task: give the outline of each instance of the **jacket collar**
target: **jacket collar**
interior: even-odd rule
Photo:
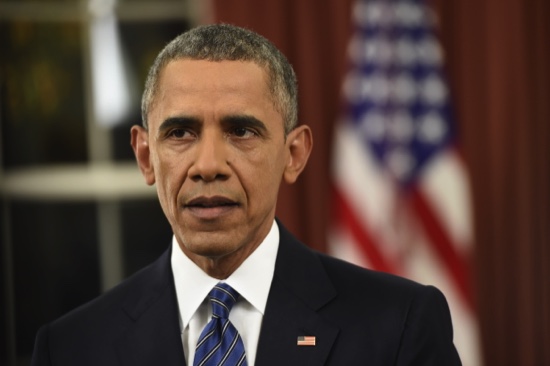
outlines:
[[[122,365],[141,366],[158,364],[168,366],[185,365],[184,355],[178,318],[177,302],[170,263],[170,250],[167,250],[157,261],[137,274],[135,280],[131,281],[123,307],[123,311],[129,321],[129,325],[123,335],[118,345],[118,356]]]
[[[294,364],[320,365],[324,364],[337,337],[339,329],[323,319],[317,312],[326,305],[336,296],[336,292],[316,254],[298,241],[279,223],[281,235],[274,277],[263,322],[258,348],[256,364],[261,366],[268,365]],[[299,336],[314,336],[316,342],[315,346],[299,346],[297,340]]]

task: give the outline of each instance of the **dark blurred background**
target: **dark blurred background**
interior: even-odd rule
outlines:
[[[351,18],[352,0],[161,0],[79,1],[75,0],[21,1],[0,0],[0,230],[1,234],[0,329],[0,365],[28,365],[37,328],[96,296],[156,258],[169,245],[171,234],[153,190],[146,188],[134,163],[129,141],[129,126],[140,122],[139,100],[146,71],[159,50],[176,35],[196,24],[222,21],[252,28],[274,42],[292,62],[300,83],[300,120],[314,129],[315,147],[307,169],[297,184],[282,189],[277,213],[286,226],[312,247],[326,252],[331,215],[331,160],[334,129],[341,111],[341,84],[347,68],[346,49],[352,31]],[[438,35],[446,55],[445,61],[460,138],[460,152],[469,173],[472,192],[474,233],[473,262],[470,269],[480,334],[481,362],[486,365],[550,365],[550,41],[550,3],[546,0],[427,0],[438,18]],[[107,65],[119,65],[126,78],[126,110],[118,116],[105,116],[98,107],[94,69],[96,53],[108,56]],[[104,26],[123,52],[119,55],[97,49],[96,19],[113,19],[113,24]]]

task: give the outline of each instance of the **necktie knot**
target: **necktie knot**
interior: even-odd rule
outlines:
[[[212,305],[212,313],[214,318],[220,318],[227,319],[231,310],[233,306],[236,302],[240,295],[232,287],[225,283],[219,283],[209,292],[209,298]]]

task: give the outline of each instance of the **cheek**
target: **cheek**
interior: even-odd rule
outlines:
[[[257,201],[265,203],[276,198],[283,173],[284,167],[283,159],[280,151],[270,151],[269,153],[263,154],[259,154],[252,159],[248,159],[246,166],[243,166],[241,177],[242,183],[250,194],[255,194]]]
[[[155,159],[155,176],[157,184],[157,188],[162,199],[166,201],[165,204],[172,202],[173,204],[177,204],[177,197],[185,178],[186,169],[185,168],[183,159],[178,159],[175,157],[168,157],[170,156],[159,159]]]

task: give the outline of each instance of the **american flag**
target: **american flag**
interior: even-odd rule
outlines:
[[[298,336],[297,339],[297,345],[300,346],[315,346],[316,344],[316,337],[314,336]]]
[[[444,55],[436,35],[434,14],[422,0],[357,0],[353,9],[354,30],[348,49],[350,67],[343,83],[344,111],[336,129],[332,175],[334,186],[334,216],[329,243],[331,254],[373,269],[397,274],[425,284],[433,284],[443,291],[450,305],[455,331],[455,343],[465,366],[475,366],[481,363],[477,326],[469,280],[469,260],[472,243],[470,197],[466,170],[456,148],[457,133],[453,120],[449,90],[443,70]]]

